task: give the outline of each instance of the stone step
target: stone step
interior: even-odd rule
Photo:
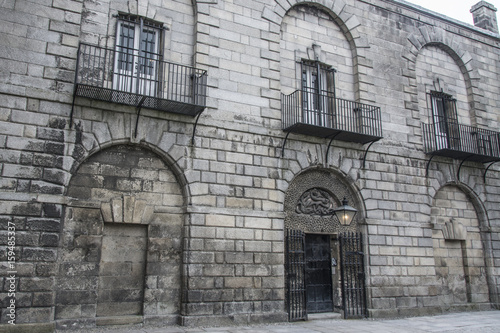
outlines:
[[[342,317],[341,313],[332,312],[328,312],[326,313],[320,313],[308,314],[308,319],[309,321],[316,320],[338,319],[342,319]]]

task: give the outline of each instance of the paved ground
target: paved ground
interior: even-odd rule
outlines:
[[[500,311],[485,311],[481,312],[473,312],[457,313],[441,315],[388,320],[369,320],[316,319],[305,322],[285,323],[266,325],[205,328],[167,327],[163,328],[131,326],[121,327],[107,327],[74,331],[80,333],[159,333],[253,333],[324,333],[328,332],[353,333],[427,333],[431,332],[456,333],[500,333]],[[56,331],[60,332],[70,332],[68,331]]]

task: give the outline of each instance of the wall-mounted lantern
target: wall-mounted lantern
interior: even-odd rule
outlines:
[[[339,207],[334,210],[334,213],[338,219],[341,224],[347,226],[351,223],[357,212],[358,211],[354,208],[348,205],[348,202],[345,196],[342,202],[342,206]]]

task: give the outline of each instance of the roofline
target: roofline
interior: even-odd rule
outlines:
[[[416,12],[445,21],[480,34],[482,34],[495,39],[500,39],[500,34],[495,33],[475,26],[471,24],[449,17],[443,14],[439,13],[418,5],[402,0],[382,0],[382,1],[395,4]]]

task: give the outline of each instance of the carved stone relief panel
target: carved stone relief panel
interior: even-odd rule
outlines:
[[[356,200],[351,188],[343,177],[329,170],[321,169],[306,172],[296,177],[290,185],[285,198],[285,227],[289,229],[295,229],[302,230],[307,233],[336,233],[346,231],[358,231],[359,213],[350,226],[341,226],[333,212],[340,205],[344,197],[347,199],[350,205],[359,210],[360,205]]]
[[[320,216],[331,215],[334,213],[335,207],[335,203],[333,198],[331,194],[327,191],[320,188],[313,188],[308,190],[302,194],[298,201],[296,211],[297,214],[318,215]]]

